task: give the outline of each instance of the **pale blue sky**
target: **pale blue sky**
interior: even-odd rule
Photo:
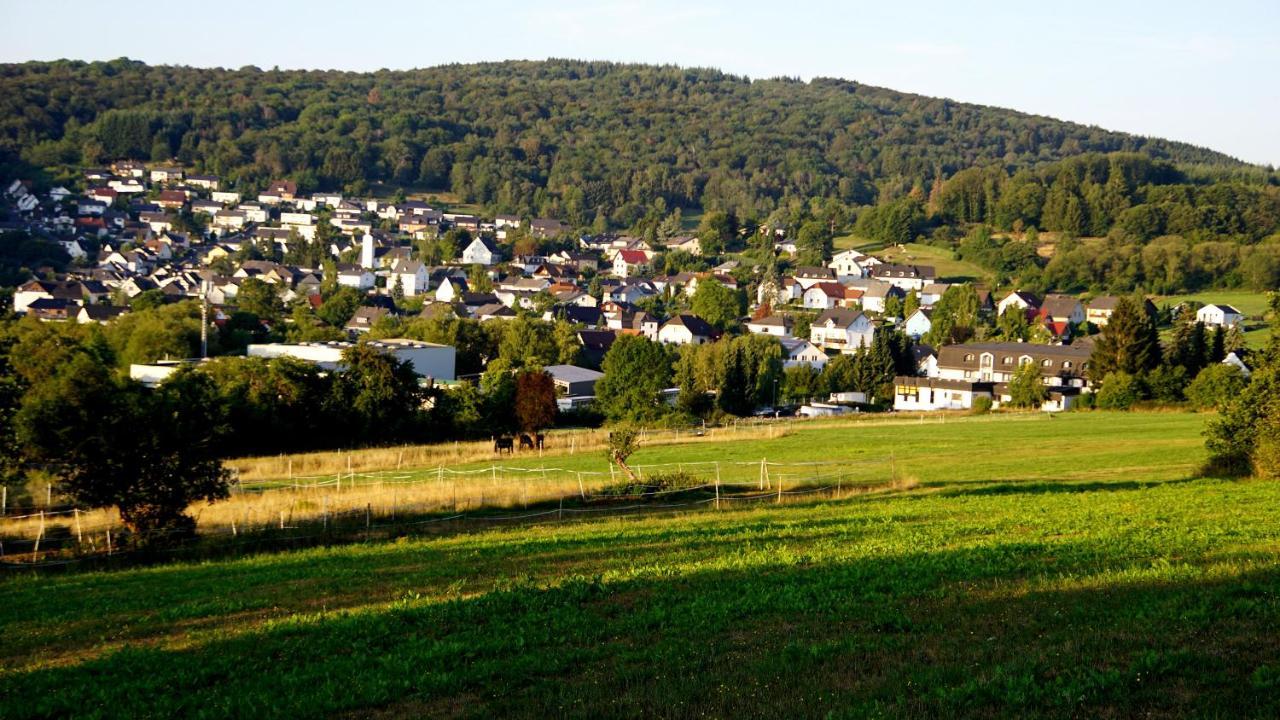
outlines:
[[[1007,2],[858,2],[735,2],[703,0],[433,3],[380,0],[351,4],[312,0],[304,3],[231,0],[205,3],[41,2],[2,0],[0,4],[0,62],[70,58],[94,60],[125,56],[150,62],[199,66],[368,69],[422,67],[453,62],[560,57],[707,66],[750,76],[833,76],[901,90],[1017,109],[1114,129],[1198,143],[1256,163],[1280,165],[1280,0]]]

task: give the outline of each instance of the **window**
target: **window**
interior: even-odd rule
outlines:
[[[1063,364],[1063,368],[1066,369],[1070,369],[1073,367],[1073,363],[1070,361],[1064,361]]]
[[[966,354],[964,358],[965,362],[972,362],[974,359],[976,357],[972,354]]]
[[[1040,364],[1044,367],[1051,367],[1053,363],[1054,362],[1050,359],[1044,359]]]
[[[1007,365],[1012,364],[1013,360],[1012,356],[1004,356],[1001,361],[1003,365]]]
[[[1024,355],[1019,358],[1019,366],[1031,363],[1033,359],[1029,355]]]

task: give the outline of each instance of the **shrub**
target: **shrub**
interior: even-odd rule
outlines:
[[[1123,371],[1115,371],[1106,375],[1096,399],[1096,407],[1103,409],[1128,409],[1136,402],[1142,398],[1143,388],[1140,379],[1135,376]]]
[[[1184,391],[1188,384],[1187,371],[1182,365],[1162,365],[1149,372],[1147,376],[1147,386],[1153,400],[1163,403],[1176,403],[1184,400]]]
[[[1239,395],[1247,383],[1246,379],[1236,366],[1217,363],[1204,368],[1187,387],[1185,392],[1188,399],[1194,406],[1201,409],[1220,408]]]
[[[682,490],[705,485],[705,481],[683,471],[656,474],[637,480],[625,482],[602,488],[600,495],[623,498],[652,498],[655,494]]]
[[[979,396],[973,399],[971,410],[971,414],[976,415],[982,415],[987,414],[992,410],[993,401],[991,397],[987,396]]]

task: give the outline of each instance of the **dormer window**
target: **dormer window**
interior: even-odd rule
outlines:
[[[964,358],[965,362],[972,362],[975,358],[976,357],[972,354],[966,354]]]
[[[1012,356],[1004,356],[1002,359],[1002,364],[1006,365],[1011,364],[1012,364],[1013,360]]]
[[[1040,363],[1044,367],[1051,367],[1053,363],[1051,359],[1045,359]]]

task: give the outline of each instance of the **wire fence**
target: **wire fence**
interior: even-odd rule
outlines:
[[[613,464],[606,470],[492,464],[486,467],[438,467],[411,471],[352,472],[335,477],[301,476],[282,482],[235,483],[230,499],[192,509],[199,527],[196,537],[184,538],[163,553],[227,553],[249,545],[256,549],[365,539],[438,527],[447,532],[467,527],[567,521],[611,515],[719,509],[764,502],[781,503],[798,496],[825,495],[836,498],[894,485],[898,480],[892,454],[839,462],[699,461],[630,466],[631,474]],[[71,508],[0,517],[0,563],[8,569],[65,565],[136,553],[127,530],[113,511]]]

